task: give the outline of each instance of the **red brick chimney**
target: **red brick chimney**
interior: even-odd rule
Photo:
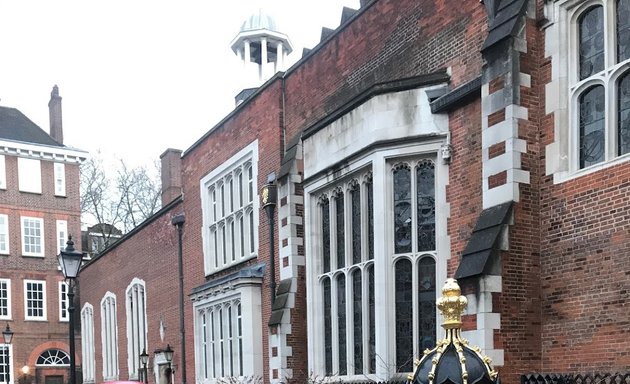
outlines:
[[[181,170],[181,159],[182,151],[180,150],[170,148],[160,155],[161,163],[161,184],[162,182],[161,194],[162,206],[166,205],[181,195],[182,191]]]
[[[59,95],[58,85],[54,85],[51,94],[50,100],[48,104],[49,110],[50,132],[50,136],[56,141],[60,144],[63,144],[62,112],[61,101],[62,99]]]

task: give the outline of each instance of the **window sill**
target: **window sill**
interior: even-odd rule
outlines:
[[[23,320],[27,321],[38,322],[46,322],[48,321],[47,318],[26,318]]]
[[[257,253],[256,253],[237,261],[232,263],[224,266],[220,268],[211,270],[207,272],[206,272],[205,276],[208,277],[212,276],[214,274],[227,270],[236,266],[238,266],[250,260],[258,258],[257,257]]]
[[[39,191],[29,191],[19,190],[20,193],[23,193],[35,195],[42,195],[42,192],[41,191],[37,192]]]
[[[576,179],[617,165],[621,164],[630,160],[630,153],[628,153],[608,161],[606,161],[578,170],[571,172],[558,172],[554,174],[554,184],[558,184]]]
[[[45,255],[41,254],[32,254],[22,253],[22,257],[33,258],[45,259]]]

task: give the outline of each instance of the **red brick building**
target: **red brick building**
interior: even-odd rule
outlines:
[[[162,188],[173,203],[116,247],[85,266],[81,277],[97,283],[82,291],[82,299],[94,307],[94,334],[108,335],[119,368],[94,380],[135,378],[138,371],[123,364],[137,361],[135,305],[121,311],[122,299],[135,304],[134,280],[147,286],[143,325],[151,355],[150,379],[162,383],[163,346],[177,346],[175,381],[209,383],[236,377],[259,378],[266,382],[342,381],[355,382],[398,380],[414,369],[413,361],[442,336],[434,303],[446,278],[456,276],[469,301],[462,334],[492,359],[504,382],[516,383],[534,373],[585,375],[628,372],[630,361],[625,339],[630,329],[627,306],[630,281],[630,165],[630,142],[627,38],[627,2],[491,0],[453,4],[438,0],[379,0],[363,2],[359,10],[344,9],[340,27],[322,31],[322,41],[291,68],[274,76],[258,89],[249,90],[236,109],[180,155],[171,149],[162,156],[166,169],[181,169],[181,180],[170,176]],[[247,65],[262,65],[281,39],[266,32],[238,40]],[[177,228],[182,230],[183,329],[167,313],[177,313],[179,294],[171,288],[175,278]],[[261,188],[268,182],[277,186],[278,194],[272,222],[261,207]],[[170,260],[169,270],[162,270],[153,260]],[[104,345],[96,336],[94,345],[97,351]],[[102,363],[97,352],[94,359],[97,369]],[[108,281],[95,278],[110,273]]]
[[[67,287],[58,268],[57,256],[61,248],[66,246],[69,234],[80,235],[79,166],[88,153],[64,145],[61,115],[61,98],[55,85],[49,102],[50,116],[50,135],[15,108],[0,107],[0,321],[5,329],[5,322],[15,334],[11,345],[0,347],[0,381],[15,383],[63,383],[68,376],[69,357],[68,334],[68,310]]]

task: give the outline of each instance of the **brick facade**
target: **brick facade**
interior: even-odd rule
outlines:
[[[10,317],[0,319],[4,327],[6,322],[14,333],[10,358],[11,366],[11,382],[43,382],[48,376],[69,377],[68,367],[45,366],[37,362],[40,355],[51,349],[69,353],[68,336],[68,321],[60,317],[60,283],[64,278],[57,261],[58,247],[57,220],[67,221],[66,238],[70,233],[80,250],[80,209],[79,198],[80,164],[88,154],[82,151],[68,148],[51,140],[49,135],[29,121],[24,124],[26,117],[14,109],[2,107],[2,127],[0,137],[0,156],[4,157],[5,188],[0,188],[0,215],[6,215],[8,232],[8,253],[0,252],[0,279],[10,280]],[[25,301],[25,280],[45,281],[45,320],[26,320]],[[21,217],[42,218],[43,232],[40,239],[43,243],[42,256],[24,256]],[[19,177],[34,177],[18,170],[18,158],[26,158],[39,161],[41,173],[41,194],[19,191]],[[65,196],[55,196],[54,163],[63,163],[65,174]],[[57,95],[56,111],[61,112],[61,100]],[[10,135],[14,132],[21,135],[21,140],[16,140]],[[77,351],[80,351],[80,338],[77,337]],[[57,127],[57,134],[62,136],[61,127]],[[80,363],[80,352],[75,356]],[[7,116],[17,118],[13,120]]]
[[[505,7],[489,11],[479,2],[460,2],[456,6],[441,0],[378,0],[364,3],[359,11],[286,73],[276,75],[181,155],[183,201],[165,211],[86,268],[84,276],[112,273],[112,278],[82,289],[82,299],[97,303],[114,280],[121,291],[135,274],[154,286],[164,279],[172,283],[173,269],[156,266],[158,259],[173,266],[175,230],[168,222],[175,211],[186,214],[183,240],[185,294],[261,264],[265,265],[261,288],[262,379],[266,382],[304,383],[314,368],[307,365],[312,344],[307,327],[307,280],[309,219],[305,205],[305,161],[325,163],[328,148],[301,146],[313,137],[319,138],[334,123],[352,122],[361,106],[372,100],[401,100],[424,86],[441,93],[440,100],[453,100],[444,112],[425,117],[424,125],[444,118],[449,129],[426,138],[420,125],[396,142],[378,141],[362,151],[350,152],[311,177],[334,182],[358,158],[387,146],[396,147],[412,142],[431,143],[431,152],[448,172],[444,187],[446,234],[440,234],[441,244],[449,250],[445,274],[452,277],[462,264],[481,213],[502,203],[512,203],[504,236],[492,250],[493,269],[466,277],[461,284],[471,303],[463,329],[493,357],[504,383],[518,383],[520,375],[538,372],[573,373],[626,371],[630,363],[624,339],[630,328],[626,311],[630,247],[628,199],[630,195],[630,167],[625,159],[599,170],[562,179],[553,176],[548,163],[559,130],[548,97],[555,62],[547,55],[544,3],[537,0],[521,2],[523,11],[513,11],[514,30],[495,41],[485,39],[496,37],[495,20],[503,20]],[[275,173],[279,191],[274,238],[276,282],[287,281],[286,303],[272,308],[269,270],[269,226],[264,210],[258,214],[258,257],[206,276],[204,272],[203,214],[200,181],[253,141],[258,140],[257,191]],[[155,321],[164,305],[170,308],[167,329],[173,330],[176,308],[172,291],[148,289],[149,346],[156,344]],[[184,306],[188,381],[204,382],[196,375],[194,314],[193,303],[186,298]],[[328,138],[330,144],[347,149],[364,138],[338,132]],[[480,78],[481,86],[460,98],[457,91]],[[123,255],[134,255],[129,272],[118,272]],[[374,124],[390,125],[398,116],[380,120],[374,112]],[[119,310],[119,336],[124,333],[124,314]],[[170,345],[179,345],[176,335],[167,332]],[[266,326],[275,311],[280,314],[272,327]],[[389,372],[373,379],[383,380],[398,377]],[[453,151],[443,159],[439,144]],[[119,337],[120,351],[126,351],[125,340]],[[120,379],[127,378],[121,363]]]

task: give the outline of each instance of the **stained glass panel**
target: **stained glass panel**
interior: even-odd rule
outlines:
[[[605,138],[604,86],[595,86],[585,91],[579,98],[580,120],[580,169],[600,162],[604,160]]]
[[[411,242],[412,232],[411,227],[412,223],[411,206],[411,171],[407,168],[400,168],[395,170],[393,175],[394,181],[394,239],[395,253],[402,253],[411,252]]]
[[[618,90],[618,127],[617,132],[618,138],[617,137],[618,146],[617,151],[619,156],[630,152],[630,74],[625,74],[619,83]]]
[[[337,310],[338,320],[338,340],[339,354],[338,358],[339,364],[339,375],[347,375],[346,337],[346,304],[345,281],[345,275],[341,274],[338,278],[337,283],[337,302],[338,306]]]
[[[429,257],[424,257],[419,261],[418,270],[418,289],[419,297],[418,332],[421,350],[428,348],[431,349],[436,345],[436,311],[435,307],[436,295],[435,261]]]
[[[363,343],[362,312],[362,285],[361,270],[357,269],[352,273],[353,291],[353,317],[354,325],[353,323],[354,337],[354,374],[361,374],[363,371]]]
[[[412,367],[413,355],[412,334],[413,330],[412,326],[413,322],[412,279],[412,262],[406,259],[401,259],[395,263],[395,306],[396,320],[395,324],[396,328],[396,362],[397,372],[412,372]]]
[[[373,203],[373,185],[371,181],[367,185],[367,198],[368,220],[368,257],[370,260],[374,258],[374,226]]]
[[[351,199],[352,221],[352,252],[353,264],[360,263],[362,258],[361,255],[361,207],[360,190],[358,186],[350,191]]]
[[[323,272],[325,273],[330,271],[330,222],[330,205],[329,200],[324,200],[321,205],[322,223],[322,245],[323,267]]]
[[[579,40],[580,50],[579,54],[580,74],[580,79],[584,79],[604,70],[604,30],[603,7],[596,6],[585,12],[579,21]]]
[[[337,268],[343,268],[345,265],[345,237],[344,214],[344,197],[342,193],[339,193],[335,199],[336,219],[336,238]]]
[[[433,162],[428,160],[418,164],[416,169],[417,197],[417,231],[418,251],[435,250],[435,171]]]
[[[621,62],[630,58],[630,0],[618,0],[616,9],[617,29],[617,62]]]
[[[374,273],[374,269],[373,264],[368,266],[367,270],[368,278],[368,295],[369,317],[369,340],[368,344],[369,352],[369,373],[375,373],[376,369],[376,361],[375,338],[375,292]]]
[[[332,375],[332,329],[331,306],[331,283],[329,278],[323,278],[323,284],[324,320],[324,343],[325,365],[326,375]]]

